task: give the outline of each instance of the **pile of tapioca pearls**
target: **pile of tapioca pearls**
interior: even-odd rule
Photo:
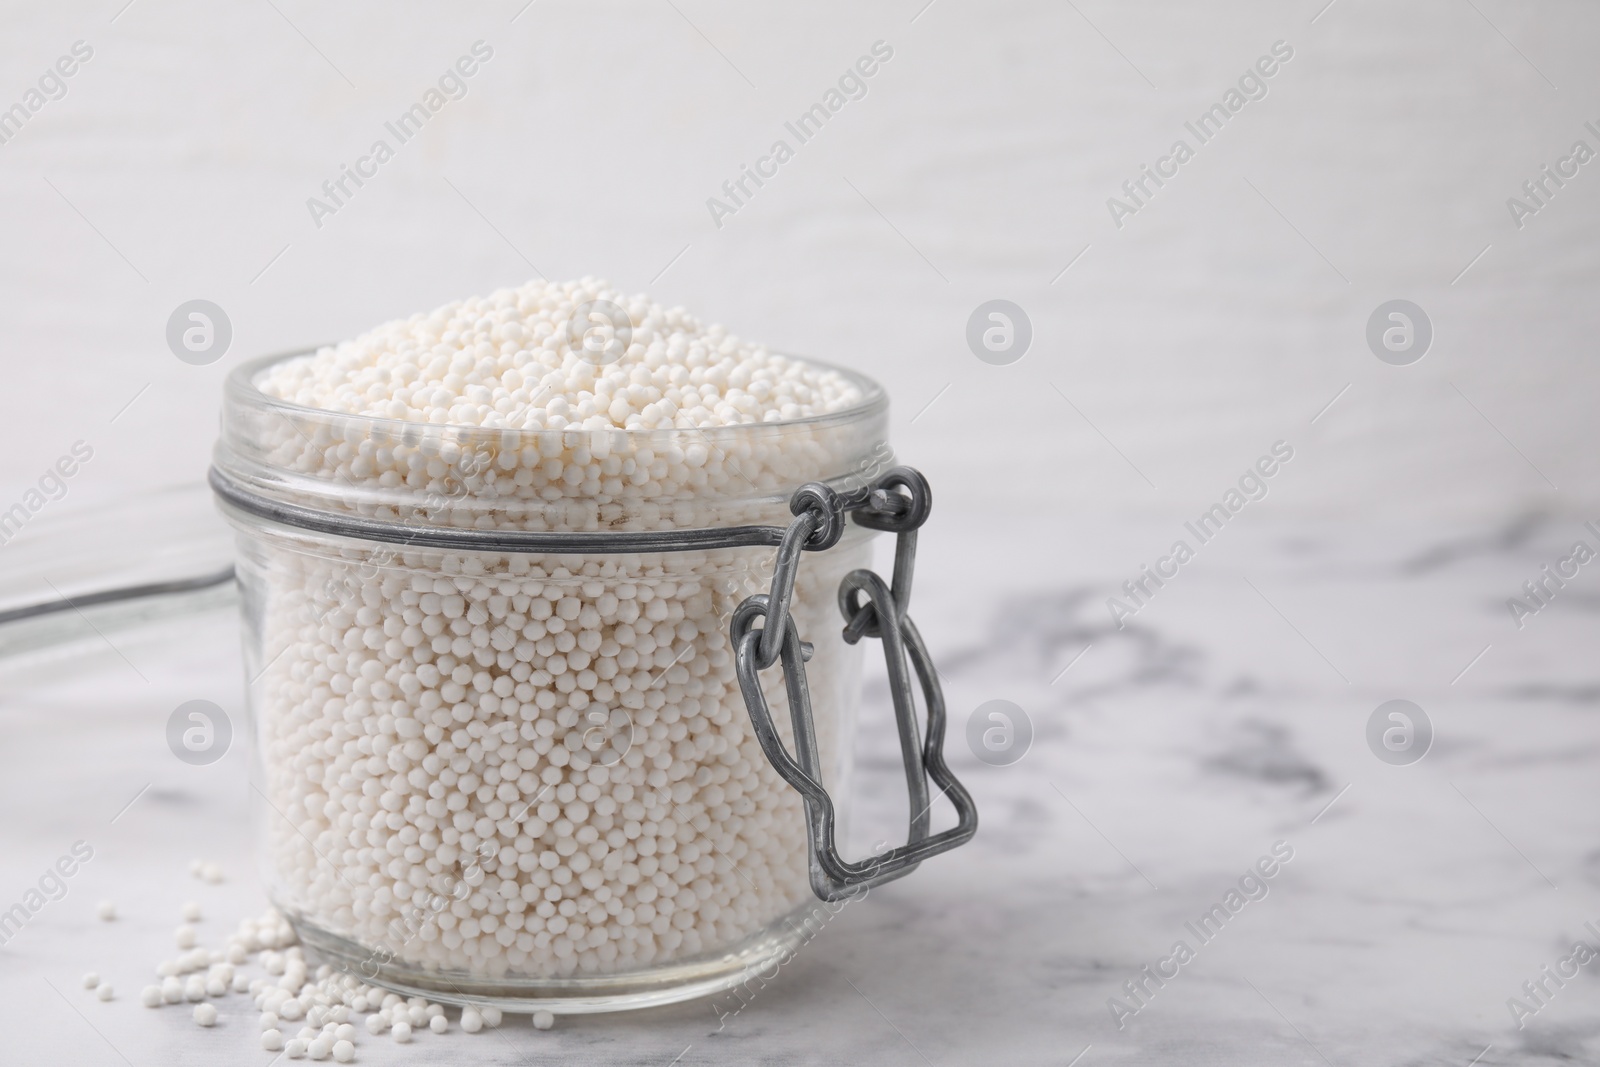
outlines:
[[[355,339],[268,367],[255,384],[265,395],[320,410],[403,421],[430,432],[398,432],[285,414],[261,427],[267,462],[336,486],[378,489],[335,504],[386,519],[422,517],[456,524],[533,529],[650,529],[758,522],[756,500],[844,470],[855,434],[801,423],[783,431],[711,436],[701,432],[658,438],[633,436],[651,431],[701,431],[805,419],[847,410],[863,401],[861,386],[837,371],[742,342],[723,329],[588,278],[560,284],[537,280],[376,327]],[[631,345],[613,362],[596,364],[575,341],[579,313],[598,299],[625,310],[633,324]],[[588,430],[531,436],[465,434],[465,428],[524,431]]]
[[[419,1030],[446,1035],[452,1028],[445,1006],[418,997],[407,998],[369,985],[324,963],[312,972],[292,928],[282,914],[271,908],[259,918],[242,921],[220,950],[198,945],[199,904],[184,903],[174,941],[183,954],[158,964],[154,970],[162,982],[143,987],[140,1000],[149,1009],[193,1002],[192,1017],[202,1027],[214,1027],[222,1016],[213,1000],[232,994],[249,994],[259,1012],[260,1048],[296,1059],[353,1061],[361,1028],[374,1038],[387,1033],[395,1043],[409,1043]],[[495,1007],[461,1008],[457,1024],[469,1034],[501,1025],[503,1013]],[[114,998],[113,987],[92,973],[84,976],[84,985],[105,1002]],[[531,1018],[536,1029],[549,1029],[555,1021],[552,1012],[536,1011]],[[107,922],[117,916],[112,902],[101,902],[97,914]],[[267,975],[250,979],[241,968],[253,962]]]
[[[861,401],[860,387],[839,372],[740,341],[719,324],[704,324],[681,308],[666,308],[641,295],[630,296],[593,277],[558,284],[537,278],[520,287],[449,303],[433,311],[382,324],[351,340],[318,350],[312,357],[275,363],[258,384],[266,394],[312,408],[428,424],[525,429],[645,430],[708,427],[800,419],[841,410]],[[628,318],[600,329],[612,346],[604,353],[588,349],[597,302]]]

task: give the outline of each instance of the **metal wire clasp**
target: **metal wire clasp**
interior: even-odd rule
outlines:
[[[753,595],[740,604],[730,623],[736,671],[757,738],[774,769],[803,796],[809,833],[810,879],[814,893],[824,901],[842,900],[913,871],[924,859],[967,842],[977,830],[977,813],[970,795],[949,771],[942,754],[946,716],[941,686],[921,636],[905,611],[909,603],[918,528],[928,519],[932,494],[925,478],[911,467],[895,467],[865,489],[844,497],[820,483],[804,484],[790,499],[793,518],[779,545],[770,593]],[[839,604],[846,623],[842,635],[848,644],[867,636],[882,639],[908,788],[911,813],[906,844],[854,863],[842,859],[835,845],[836,813],[823,782],[804,663],[811,658],[812,646],[802,640],[790,609],[800,554],[834,547],[842,536],[847,512],[858,525],[898,534],[892,586],[871,570],[853,570],[840,583]],[[759,678],[759,672],[781,662],[796,749],[791,755],[779,736]],[[929,837],[930,782],[952,802],[958,817],[956,826]],[[910,672],[914,670],[926,708],[926,741],[921,740]]]

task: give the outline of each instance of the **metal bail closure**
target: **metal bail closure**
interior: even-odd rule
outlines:
[[[951,773],[942,756],[947,714],[939,681],[919,632],[902,608],[909,595],[916,529],[927,517],[930,493],[921,474],[909,468],[895,468],[880,478],[870,491],[847,502],[804,487],[794,495],[792,537],[784,538],[788,565],[775,572],[772,593],[749,596],[734,613],[731,630],[736,672],[758,741],[775,769],[803,798],[810,839],[810,880],[814,893],[824,901],[842,900],[911,872],[925,859],[965,843],[977,830],[977,813],[970,794]],[[843,637],[852,645],[864,635],[882,639],[904,763],[911,813],[906,844],[853,863],[841,858],[835,844],[836,812],[821,779],[821,765],[804,665],[811,652],[786,609],[793,592],[795,545],[807,541],[812,529],[838,528],[844,510],[855,511],[857,524],[899,532],[893,590],[872,570],[854,570],[840,583],[839,604],[847,622]],[[791,755],[779,735],[759,677],[776,639],[789,704],[795,752]],[[951,801],[958,816],[956,826],[929,837],[930,783]],[[921,739],[907,656],[926,705],[926,740]],[[819,550],[837,541],[833,538],[806,549]]]

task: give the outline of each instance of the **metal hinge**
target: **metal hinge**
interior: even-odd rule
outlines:
[[[820,483],[809,483],[796,490],[789,505],[794,517],[779,545],[770,593],[750,596],[736,610],[730,624],[737,676],[759,742],[773,767],[803,797],[809,833],[810,879],[814,894],[826,901],[842,900],[913,871],[922,860],[964,844],[977,830],[977,812],[970,795],[949,770],[942,755],[946,718],[942,689],[922,637],[908,615],[917,533],[931,509],[931,491],[924,476],[910,467],[896,467],[865,489],[844,497]],[[831,549],[842,536],[847,513],[860,526],[898,534],[891,586],[870,569],[853,570],[840,582],[839,605],[846,623],[842,635],[850,645],[867,636],[882,640],[890,689],[896,716],[911,812],[906,843],[855,863],[842,859],[835,844],[836,808],[821,781],[821,763],[805,670],[813,646],[803,641],[789,609],[801,553]],[[780,662],[793,726],[794,751],[791,755],[779,736],[758,674]],[[930,784],[951,801],[957,815],[957,825],[930,837]],[[910,674],[914,669],[926,709],[926,740],[920,734]]]

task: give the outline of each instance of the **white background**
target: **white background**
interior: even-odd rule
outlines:
[[[724,323],[744,337],[860,367],[890,387],[900,454],[927,469],[946,504],[1089,521],[1119,508],[1178,521],[1214,499],[1276,439],[1314,448],[1275,486],[1273,507],[1286,515],[1478,518],[1531,510],[1591,511],[1600,482],[1591,459],[1599,167],[1588,167],[1519,232],[1504,203],[1542,164],[1555,162],[1600,114],[1592,5],[1487,1],[1305,3],[933,3],[862,4],[562,3],[456,5],[137,1],[118,15],[118,3],[12,5],[0,51],[0,104],[8,105],[78,39],[96,54],[0,154],[0,263],[7,446],[0,460],[0,501],[9,504],[76,438],[91,441],[97,457],[71,486],[79,502],[200,477],[209,455],[222,376],[242,358],[352,335],[380,321],[532,277],[596,274]],[[1279,39],[1296,53],[1254,101],[1119,232],[1105,203]],[[315,227],[305,203],[479,38],[495,57],[338,215]],[[704,203],[880,39],[895,57],[748,205],[717,229]],[[1411,368],[1380,364],[1363,342],[1367,315],[1395,296],[1419,302],[1435,323],[1433,350]],[[1034,321],[1033,349],[1011,368],[982,365],[963,342],[969,312],[995,296],[1017,301]],[[168,313],[196,296],[226,308],[236,335],[223,361],[198,370],[178,362],[163,341]],[[1314,427],[1308,421],[1348,383],[1352,387]]]

